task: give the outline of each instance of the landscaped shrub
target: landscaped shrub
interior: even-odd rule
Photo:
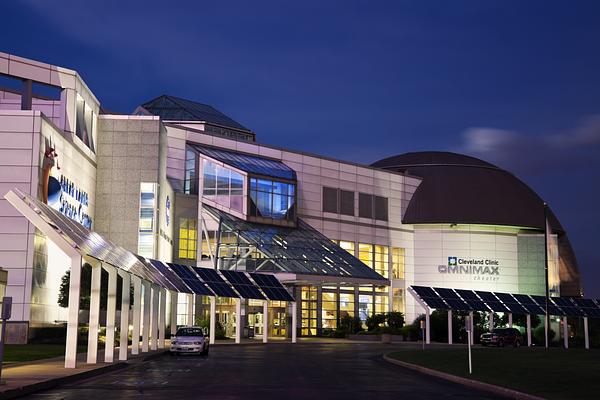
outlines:
[[[403,313],[399,312],[388,312],[386,316],[386,322],[390,332],[388,333],[396,334],[400,334],[400,331],[404,325],[405,321]]]
[[[374,331],[378,328],[382,326],[386,321],[386,315],[384,314],[375,314],[375,315],[367,317],[366,321],[367,329],[370,332]]]
[[[220,340],[227,339],[226,333],[224,328],[220,321],[216,321],[215,324],[215,338],[216,340]],[[206,318],[196,318],[195,324],[200,327],[208,333],[210,328],[210,319]]]

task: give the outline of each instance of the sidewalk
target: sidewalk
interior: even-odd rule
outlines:
[[[4,365],[2,369],[2,380],[4,384],[0,385],[0,399],[10,399],[38,391],[48,389],[68,382],[85,378],[124,368],[133,363],[137,363],[164,354],[165,348],[136,355],[132,355],[130,349],[127,361],[118,361],[118,347],[115,351],[114,363],[104,363],[104,351],[98,350],[98,364],[86,364],[87,354],[82,352],[77,355],[77,369],[64,369],[64,357],[58,357],[28,362]]]

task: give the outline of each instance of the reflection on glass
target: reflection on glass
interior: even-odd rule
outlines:
[[[294,184],[257,178],[250,178],[250,196],[252,204],[250,215],[265,218],[294,220],[294,207],[295,197],[294,199],[295,188]]]

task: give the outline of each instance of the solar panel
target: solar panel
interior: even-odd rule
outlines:
[[[150,259],[151,265],[155,267],[163,276],[170,281],[172,285],[176,287],[177,291],[183,293],[194,293],[190,289],[178,275],[174,272],[165,264],[157,260]]]
[[[280,282],[278,281],[276,277],[272,275],[255,273],[250,273],[250,275],[255,282],[259,285],[262,290],[270,300],[290,301],[291,302],[295,301],[294,299]]]
[[[221,274],[231,283],[239,294],[244,298],[249,299],[253,299],[264,300],[265,298],[257,286],[253,284],[243,272],[230,270],[220,270]]]
[[[452,289],[444,288],[434,288],[440,297],[449,305],[451,309],[459,311],[471,311],[471,307],[458,296]]]
[[[470,307],[475,311],[489,311],[489,308],[479,298],[473,291],[460,289],[454,289]]]
[[[476,293],[485,303],[492,311],[497,312],[511,312],[509,308],[500,302],[492,292],[476,291]]]
[[[565,315],[565,312],[563,311],[553,303],[551,298],[549,298],[548,307],[548,314],[558,316]],[[545,302],[546,298],[542,296],[534,295],[529,296],[544,310],[543,314],[545,314]]]
[[[568,298],[562,297],[553,297],[552,299],[555,304],[561,308],[567,316],[575,317],[584,316],[586,315],[577,305]]]
[[[426,304],[428,307],[436,309],[448,309],[450,308],[442,299],[433,289],[429,287],[417,286],[412,286],[412,288],[417,294]]]
[[[212,290],[217,296],[233,298],[241,298],[221,277],[216,270],[209,268],[195,267],[191,267],[200,277]]]
[[[143,266],[144,270],[145,270],[147,275],[151,277],[153,282],[158,283],[162,287],[172,291],[178,291],[178,287],[176,286],[168,279],[152,264],[147,260],[143,257],[136,255],[139,260]]]
[[[509,308],[511,313],[516,314],[528,314],[528,312],[511,294],[495,292],[495,296],[501,301],[503,302],[505,306]]]
[[[431,287],[413,286],[412,285],[413,290],[422,298],[430,297],[431,298],[439,298],[439,296]]]
[[[534,315],[541,315],[545,314],[544,309],[539,306],[529,295],[521,294],[513,294],[513,297],[527,310],[529,314]]]
[[[188,266],[178,264],[168,263],[169,266],[185,283],[195,294],[207,295],[212,296],[214,295],[211,290],[207,288],[205,284],[192,272]]]
[[[587,316],[594,318],[600,318],[600,309],[592,299],[577,298],[573,298],[574,302],[580,307]]]

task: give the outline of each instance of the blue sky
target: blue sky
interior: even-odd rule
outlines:
[[[261,142],[367,163],[390,155],[419,150],[446,150],[463,152],[483,158],[514,172],[548,201],[568,231],[580,263],[587,295],[600,298],[600,256],[595,248],[599,240],[600,214],[597,204],[600,197],[600,73],[600,2],[516,1],[341,1],[337,2],[231,1],[213,2],[191,1],[97,1],[1,1],[0,50],[78,70],[107,109],[128,113],[144,101],[165,93],[209,103],[255,131]]]

